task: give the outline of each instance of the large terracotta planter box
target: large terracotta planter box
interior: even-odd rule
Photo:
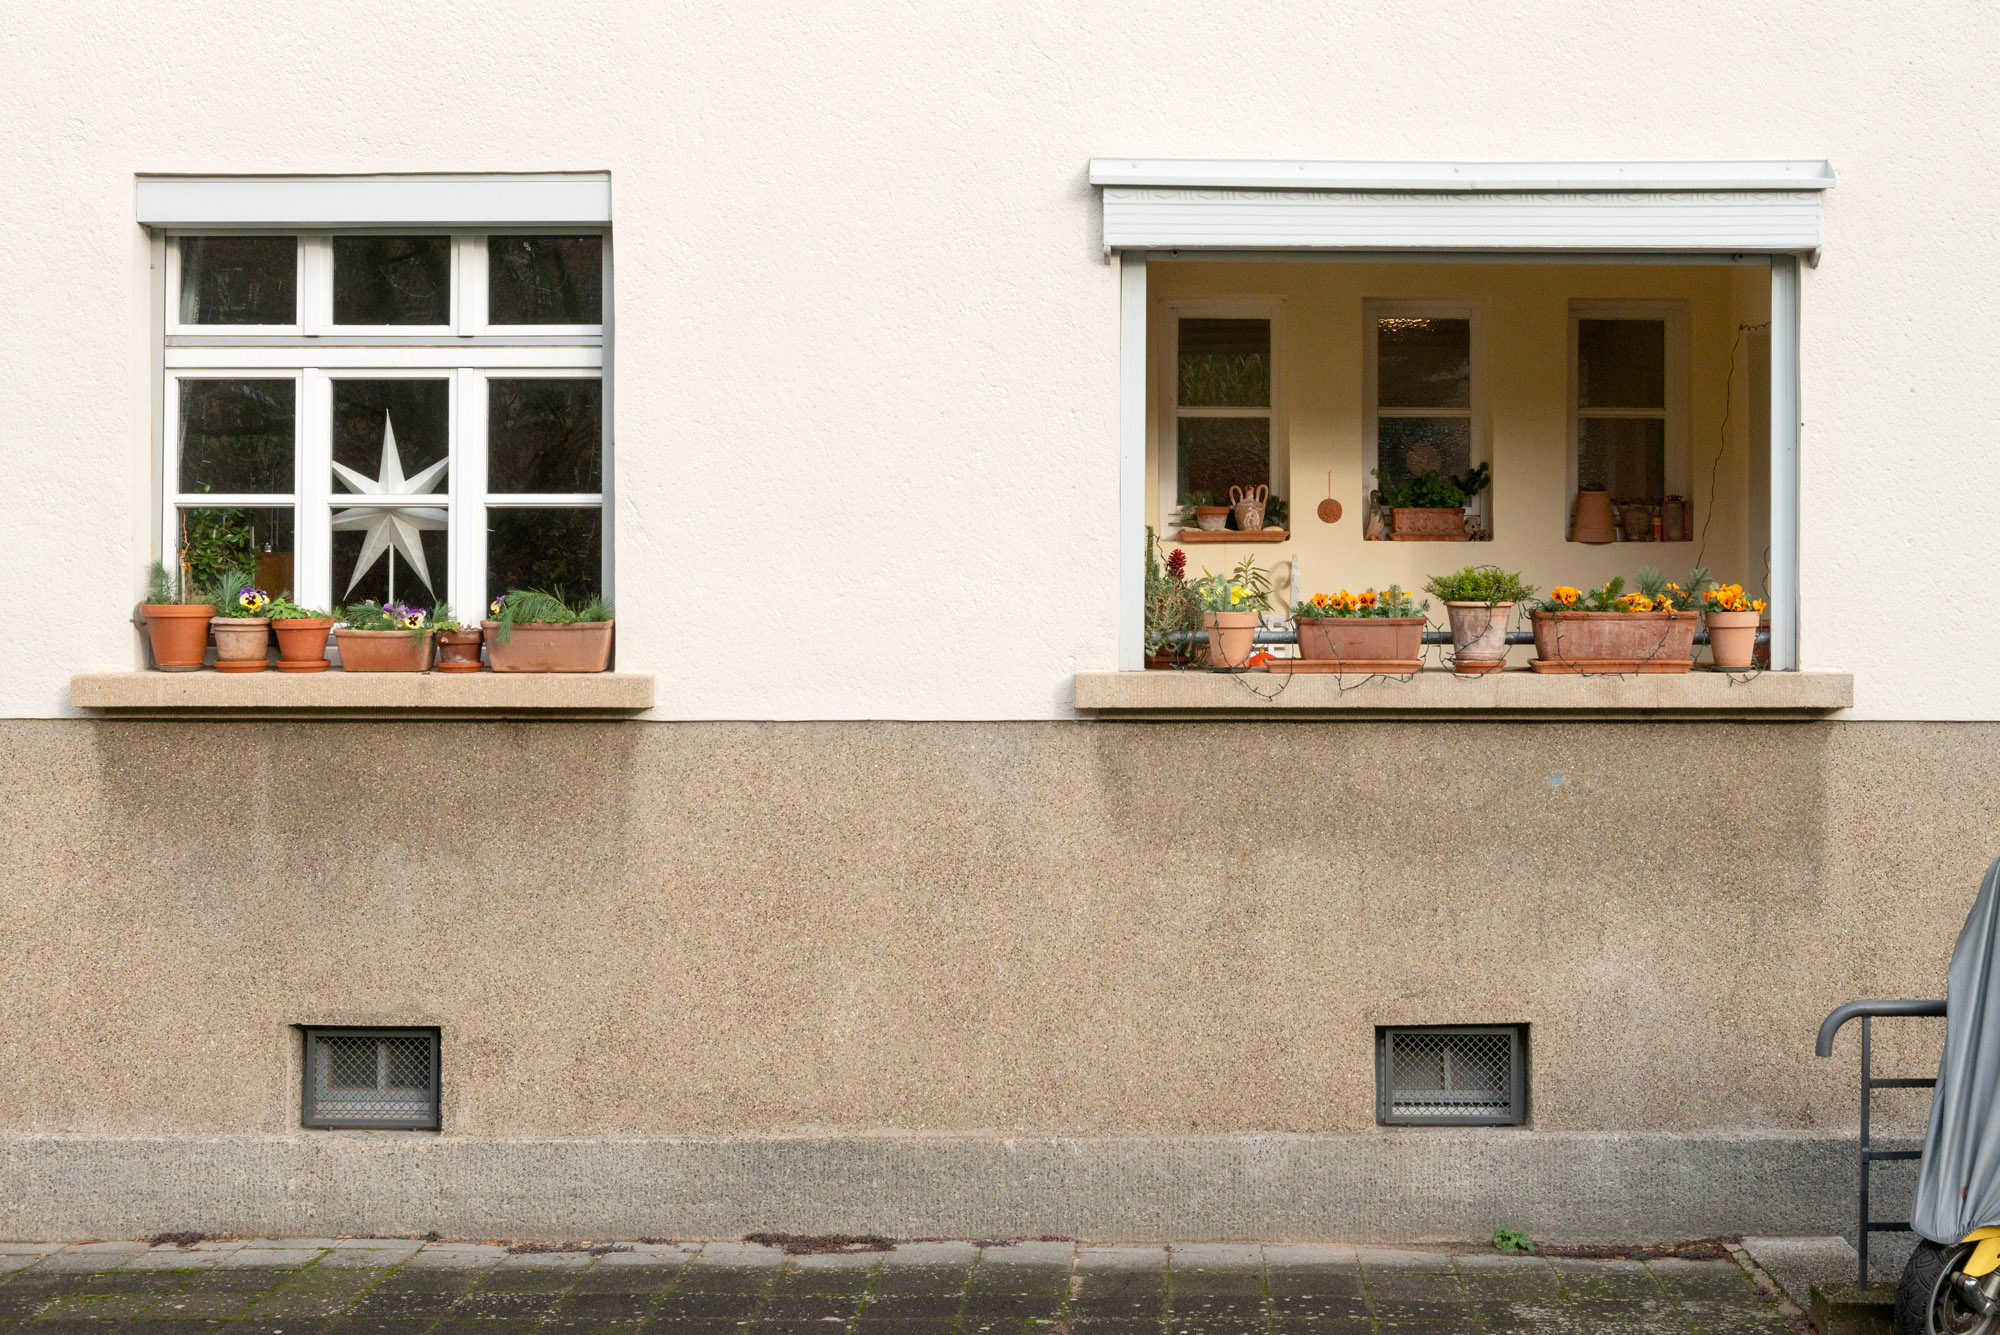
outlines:
[[[1326,618],[1298,617],[1296,621],[1301,658],[1308,660],[1364,660],[1371,661],[1420,659],[1422,652],[1422,636],[1426,621],[1423,616],[1408,617]]]
[[[505,642],[499,636],[500,622],[488,620],[482,622],[489,667],[494,672],[602,672],[608,670],[613,644],[614,621],[567,623],[516,623]]]
[[[1465,508],[1393,508],[1392,535],[1399,540],[1418,538],[1462,540],[1467,536],[1464,528]]]
[[[333,632],[339,650],[342,670],[348,672],[424,672],[430,668],[433,646],[430,630],[414,637],[408,630],[358,630],[341,628]]]
[[[1685,671],[1693,659],[1693,634],[1701,616],[1696,612],[1646,612],[1546,611],[1538,609],[1532,614],[1537,658],[1547,663],[1576,664],[1640,662],[1659,665],[1659,670]]]

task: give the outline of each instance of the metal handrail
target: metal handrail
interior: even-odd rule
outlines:
[[[1298,642],[1297,632],[1293,630],[1272,630],[1260,629],[1254,632],[1254,642],[1261,645],[1272,644],[1294,644]],[[1205,644],[1208,639],[1208,631],[1168,632],[1164,638],[1166,642],[1175,644],[1192,643]],[[1454,643],[1453,636],[1450,631],[1426,630],[1422,635],[1422,643],[1444,645]],[[1506,642],[1510,645],[1530,645],[1536,642],[1533,631],[1507,631]],[[1694,632],[1692,643],[1700,645],[1709,644],[1708,632],[1703,630]],[[1755,637],[1755,644],[1767,646],[1770,642],[1770,631],[1758,631]]]
[[[1857,1017],[1862,1021],[1860,1054],[1861,1092],[1858,1156],[1858,1289],[1865,1291],[1869,1285],[1869,1238],[1872,1232],[1908,1231],[1909,1221],[1875,1221],[1870,1218],[1870,1170],[1873,1162],[1921,1159],[1921,1151],[1904,1150],[1874,1151],[1871,1140],[1872,1091],[1884,1088],[1934,1088],[1936,1077],[1874,1077],[1872,1071],[1872,1018],[1943,1017],[1946,1013],[1946,1000],[1856,1000],[1835,1008],[1820,1025],[1815,1046],[1816,1057],[1829,1057],[1839,1028]]]

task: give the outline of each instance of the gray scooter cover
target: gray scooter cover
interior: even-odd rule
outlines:
[[[1955,1244],[1976,1228],[2000,1224],[2000,859],[1989,867],[1953,952],[1948,970],[1946,1036],[1923,1152],[1912,1217],[1913,1231],[1938,1244]]]

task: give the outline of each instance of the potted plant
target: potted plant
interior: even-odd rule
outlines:
[[[1229,575],[1207,574],[1192,585],[1208,638],[1207,658],[1211,668],[1241,669],[1249,665],[1261,612],[1269,609],[1269,576],[1247,556]]]
[[[1194,647],[1192,633],[1202,630],[1202,609],[1186,577],[1186,555],[1179,547],[1172,550],[1163,561],[1158,557],[1158,544],[1148,528],[1144,631],[1147,668],[1162,669],[1182,667],[1192,659]]]
[[[1374,472],[1384,507],[1392,512],[1391,535],[1397,541],[1465,540],[1465,502],[1490,485],[1491,467],[1483,463],[1463,474],[1447,476],[1433,468],[1403,483],[1382,479],[1379,469]]]
[[[559,591],[511,590],[491,604],[492,619],[481,622],[489,666],[496,672],[602,672],[608,668],[613,645],[614,623],[610,607],[602,597],[593,596],[571,604]]]
[[[1462,674],[1501,671],[1508,653],[1506,634],[1517,604],[1533,596],[1535,588],[1523,582],[1519,572],[1506,572],[1491,566],[1468,566],[1454,573],[1430,577],[1425,591],[1444,602],[1454,643],[1453,667]]]
[[[212,590],[198,587],[180,571],[171,572],[157,560],[150,568],[146,598],[141,609],[155,668],[162,671],[189,671],[201,668],[206,655],[209,625],[215,610]]]
[[[1213,494],[1203,489],[1187,493],[1182,502],[1184,511],[1192,517],[1197,528],[1204,531],[1219,531],[1225,529],[1232,509],[1228,504],[1220,504]]]
[[[1706,571],[1697,571],[1688,586],[1667,582],[1656,569],[1639,572],[1639,589],[1628,592],[1622,576],[1586,593],[1569,586],[1558,586],[1532,613],[1537,657],[1529,664],[1537,672],[1687,672],[1692,665],[1694,628],[1699,616],[1693,591],[1706,581]]]
[[[475,627],[467,627],[455,620],[448,604],[440,604],[431,614],[430,626],[433,631],[436,656],[433,666],[436,671],[450,673],[479,672],[482,667],[481,652],[484,638],[482,631]]]
[[[1318,593],[1292,608],[1301,658],[1309,660],[1408,664],[1422,659],[1422,636],[1426,621],[1412,595],[1395,584],[1384,590],[1368,589],[1356,594],[1343,590],[1337,594]]]
[[[277,666],[280,672],[303,673],[324,672],[330,665],[326,653],[327,641],[334,621],[328,613],[296,604],[286,597],[278,597],[269,603],[266,614],[278,643],[279,659]]]
[[[270,598],[264,591],[251,585],[249,576],[237,570],[223,577],[217,606],[228,615],[218,615],[211,622],[216,650],[215,667],[219,672],[244,673],[267,670],[270,635],[268,613]]]
[[[343,672],[425,672],[430,667],[433,629],[425,609],[397,603],[377,604],[371,601],[342,608],[333,633],[340,655]]]
[[[1746,669],[1752,666],[1756,651],[1755,639],[1766,605],[1762,599],[1746,599],[1739,583],[1726,586],[1712,585],[1702,595],[1703,618],[1708,635],[1713,667],[1720,669]]]

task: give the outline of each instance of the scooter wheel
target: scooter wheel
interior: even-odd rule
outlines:
[[[1960,1297],[1954,1285],[1973,1252],[1973,1244],[1960,1243],[1948,1247],[1922,1240],[1912,1254],[1904,1270],[1895,1300],[1895,1322],[1897,1335],[1990,1335],[1996,1319],[1977,1312]]]

